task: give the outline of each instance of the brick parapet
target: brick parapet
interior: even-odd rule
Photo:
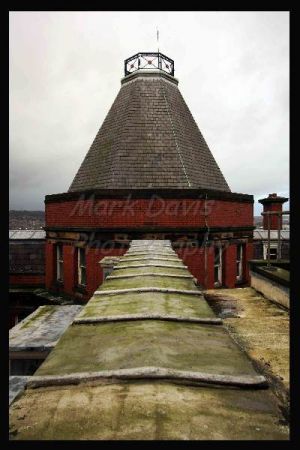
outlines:
[[[46,204],[46,228],[57,227],[96,227],[100,229],[135,228],[145,227],[188,228],[203,228],[207,226],[212,227],[253,227],[253,204],[236,201],[212,200],[206,201],[202,199],[157,199],[142,199],[126,200],[122,199],[84,200],[71,200],[63,202],[52,202]]]
[[[29,287],[44,287],[45,285],[45,274],[34,274],[26,273],[22,274],[20,273],[18,274],[10,274],[9,277],[9,284],[11,287],[15,286],[22,287],[20,286]]]

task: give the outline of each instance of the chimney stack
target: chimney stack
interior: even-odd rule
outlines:
[[[264,208],[263,212],[282,212],[282,204],[288,200],[288,198],[277,196],[277,193],[272,193],[267,197],[263,199],[257,200],[262,204]],[[275,214],[269,215],[270,219],[270,230],[278,230],[278,224],[280,229],[282,229],[282,215],[279,216]],[[266,231],[268,228],[268,215],[263,215],[263,227]]]

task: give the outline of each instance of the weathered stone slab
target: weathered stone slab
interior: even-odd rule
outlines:
[[[153,261],[152,263],[147,263],[146,261],[139,264],[138,264],[134,262],[130,262],[125,264],[119,264],[118,266],[114,267],[114,270],[119,270],[123,269],[136,268],[153,267],[166,268],[181,269],[188,270],[186,265],[180,264],[165,264],[161,262],[162,261],[158,262]]]
[[[158,292],[133,292],[129,293],[123,293],[112,296],[94,296],[76,318],[93,318],[93,317],[129,314],[153,314],[164,315],[169,314],[190,317],[198,317],[215,318],[215,315],[203,297],[199,296],[194,296],[182,294]]]
[[[9,330],[9,352],[19,352],[27,350],[48,350],[54,347],[60,337],[72,322],[74,318],[81,310],[83,306],[77,305],[44,305],[46,306],[41,306],[35,311]]]
[[[9,405],[11,405],[16,398],[24,391],[27,381],[30,377],[26,376],[10,376],[9,379]]]
[[[180,279],[182,278],[193,279],[193,276],[190,274],[183,274],[179,275],[177,274],[159,273],[155,273],[152,272],[148,273],[135,273],[124,275],[111,275],[106,277],[106,280],[122,279],[140,277],[145,277],[149,276],[156,277],[168,277]]]
[[[140,368],[112,370],[96,372],[72,373],[66,375],[32,376],[27,383],[27,388],[35,388],[43,386],[48,386],[76,384],[110,378],[124,380],[147,379],[153,379],[191,382],[239,387],[254,387],[258,388],[266,387],[267,383],[265,377],[261,375],[243,375],[239,376],[214,374],[208,373],[168,369],[161,367],[138,367]]]
[[[245,441],[250,440],[289,440],[288,427],[280,424],[272,398],[267,390],[229,388],[228,386],[216,388],[201,386],[194,386],[152,379],[146,380],[125,380],[118,382],[111,379],[110,383],[101,380],[84,384],[31,389],[27,390],[20,400],[10,407],[10,424],[14,439],[23,440],[147,440],[151,441],[162,440],[214,440],[218,441],[231,440]]]
[[[155,252],[150,254],[136,255],[131,255],[127,253],[120,259],[119,264],[130,261],[145,261],[149,260],[162,261],[167,261],[182,262],[182,260],[178,258],[176,254],[174,255],[160,255]]]
[[[133,321],[124,321],[103,323],[93,326],[85,324],[71,326],[61,339],[42,365],[38,369],[35,375],[59,375],[78,372],[90,372],[106,370],[133,369],[151,366],[179,370],[208,373],[218,375],[231,375],[236,376],[257,375],[250,361],[230,337],[224,327],[207,324],[142,319]]]
[[[205,324],[209,324],[218,325],[222,324],[222,319],[218,318],[188,317],[176,315],[166,314],[143,314],[129,314],[106,316],[96,316],[88,318],[78,318],[73,321],[73,324],[93,324],[109,322],[125,321],[144,320],[162,320],[179,322],[183,322]]]
[[[146,287],[148,288],[136,288],[126,289],[108,290],[108,289],[100,291],[95,291],[94,295],[112,295],[125,293],[129,293],[140,292],[138,293],[147,292],[151,292],[172,293],[189,295],[193,295],[202,296],[201,291],[195,290],[184,290],[180,289],[164,288],[150,287]]]

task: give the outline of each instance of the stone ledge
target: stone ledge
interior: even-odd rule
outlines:
[[[106,370],[99,372],[86,372],[63,375],[32,376],[27,383],[27,388],[36,388],[44,386],[66,385],[75,384],[106,379],[121,379],[125,380],[136,379],[166,379],[174,381],[179,381],[194,382],[217,385],[226,385],[245,388],[267,388],[267,383],[266,378],[261,375],[254,376],[244,375],[235,376],[233,375],[223,375],[206,373],[189,371],[177,370],[158,367],[141,367],[139,368],[112,370]]]
[[[78,318],[73,321],[73,324],[90,324],[112,322],[120,321],[143,320],[162,320],[180,322],[185,322],[207,324],[220,325],[223,323],[221,319],[217,318],[185,317],[176,315],[164,314],[129,314],[106,316],[102,316],[86,318]]]
[[[94,295],[112,295],[126,293],[133,293],[154,292],[171,293],[182,294],[202,296],[202,292],[201,291],[193,290],[186,290],[167,288],[147,287],[149,288],[132,288],[124,289],[108,290],[96,291],[95,290]]]
[[[188,267],[184,265],[177,266],[175,265],[154,264],[143,264],[139,265],[137,264],[133,264],[135,265],[130,265],[118,266],[114,267],[114,270],[118,270],[134,268],[154,267],[171,268],[175,269],[179,269],[188,270]]]
[[[182,278],[187,279],[191,279],[195,278],[190,274],[184,275],[171,274],[165,273],[132,273],[134,274],[122,275],[117,275],[107,276],[106,278],[107,280],[114,279],[123,279],[139,277],[146,277],[150,276],[155,277],[166,277],[177,278],[181,279]]]

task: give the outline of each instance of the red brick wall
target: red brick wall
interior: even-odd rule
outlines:
[[[77,259],[77,249],[72,245],[64,244],[63,247],[64,274],[64,292],[67,294],[72,295],[75,287],[77,283],[78,276]]]
[[[237,268],[236,264],[237,254],[237,247],[235,244],[231,244],[224,248],[223,253],[223,285],[228,288],[234,288],[236,283],[236,278],[237,274],[236,272]]]
[[[47,247],[46,254],[48,255],[47,274],[47,289],[57,292],[63,292],[68,295],[73,296],[77,293],[78,276],[77,255],[77,248],[71,244],[63,244],[64,272],[64,281],[62,286],[58,290],[56,283],[56,258],[55,245],[47,243]],[[99,262],[104,256],[116,256],[124,254],[126,250],[124,249],[115,249],[109,248],[105,249],[91,248],[86,248],[86,274],[87,278],[86,293],[83,294],[83,298],[87,301],[102,282],[103,276],[103,272]]]
[[[187,265],[189,270],[194,277],[196,277],[199,283],[203,288],[210,289],[214,287],[214,250],[213,246],[211,246],[206,248],[206,272],[205,269],[205,247],[197,248],[185,248],[176,250],[176,252],[183,261],[185,265]]]
[[[252,259],[253,257],[253,243],[251,242],[249,242],[245,244],[244,249],[243,270],[244,276],[244,280],[246,283],[250,283],[250,274],[248,261]]]
[[[203,288],[210,289],[214,289],[214,246],[210,246],[206,248],[206,271],[205,268],[205,247],[184,248],[176,250],[178,255],[188,267],[189,270]],[[106,256],[116,256],[124,254],[127,250],[112,248],[103,249],[95,248],[86,248],[87,280],[86,293],[84,297],[87,301],[98,288],[102,282],[103,278],[103,272],[99,261]],[[64,266],[64,283],[62,290],[67,294],[74,295],[76,291],[77,281],[77,250],[73,245],[67,244],[63,244]],[[223,287],[233,288],[236,284],[236,265],[237,249],[236,244],[231,244],[223,250]],[[52,289],[56,278],[56,266],[54,261],[55,259],[55,247],[51,244],[47,243],[47,253],[49,257],[47,277],[47,288]],[[252,258],[253,248],[253,243],[246,243],[244,247],[243,270],[245,282],[249,282],[249,270],[247,261]]]
[[[195,276],[202,287],[206,289],[214,289],[214,246],[211,246],[207,248],[207,271],[205,275],[205,259],[204,248],[178,249],[176,251],[178,255],[188,267],[189,271]],[[233,288],[237,285],[236,275],[237,265],[236,267],[237,251],[237,244],[233,244],[223,247],[222,257],[223,259],[222,287]],[[249,273],[248,260],[252,258],[253,252],[253,243],[244,244],[243,261],[243,282],[249,283],[250,279]]]
[[[204,200],[190,199],[140,199],[78,200],[46,203],[46,226],[65,227],[92,227],[113,229],[118,228],[139,228],[145,226],[156,226],[170,228],[177,228],[202,227],[206,226],[205,219]],[[253,204],[235,201],[213,200],[206,200],[207,223],[208,227],[216,227],[253,226]],[[209,288],[214,288],[214,252],[213,247],[207,247],[207,269],[205,274],[205,260],[203,248],[184,249],[178,251],[179,255],[202,286]],[[87,251],[86,257],[87,265],[87,292],[90,297],[102,282],[102,270],[98,262],[105,256],[113,256],[125,253],[125,249],[91,249]],[[67,293],[72,294],[77,281],[76,255],[72,253],[71,247],[64,245],[64,267],[65,285],[63,290]],[[56,259],[52,244],[46,243],[46,283],[48,289],[55,283]],[[232,287],[236,264],[234,249],[230,249],[225,257],[230,266],[225,273],[225,282],[228,287]]]
[[[84,200],[46,203],[46,226],[79,227],[118,228],[130,227],[137,228],[143,226],[152,225],[171,227],[205,227],[204,200],[190,199],[179,200],[163,199],[136,199],[130,200],[111,199],[107,200]],[[207,200],[206,206],[207,210],[207,222],[210,227],[227,226],[253,226],[253,204],[234,201],[212,200]]]
[[[204,282],[203,275],[204,250],[204,248],[183,248],[181,249],[177,249],[176,252],[179,258],[183,260],[184,264],[188,266],[189,270],[193,276],[194,276],[202,286]]]
[[[102,282],[103,278],[103,271],[99,261],[106,256],[120,256],[127,251],[124,249],[109,249],[88,248],[86,253],[87,271],[87,290],[90,296],[95,292],[98,288]]]
[[[16,286],[44,286],[45,284],[45,275],[41,274],[37,274],[35,275],[30,273],[26,274],[25,273],[23,274],[19,274],[9,275],[9,285],[11,286],[15,285]]]
[[[47,289],[51,288],[53,284],[56,277],[56,260],[55,245],[51,243],[47,242],[46,243],[46,287]]]
[[[277,230],[278,228],[278,220],[279,222],[280,229],[282,229],[282,216],[272,215],[270,215],[270,229],[273,230]],[[282,203],[272,203],[264,204],[264,212],[273,211],[277,211],[281,212],[282,210]],[[268,229],[268,216],[263,216],[263,227],[264,229]]]

